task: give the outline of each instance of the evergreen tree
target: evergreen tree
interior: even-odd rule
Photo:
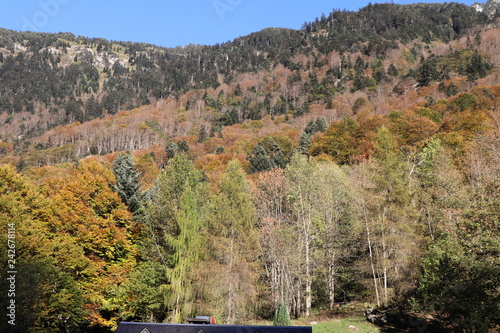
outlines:
[[[325,117],[319,117],[316,121],[316,128],[317,132],[325,132],[328,128],[328,124]]]
[[[396,67],[391,63],[389,67],[388,66],[387,74],[388,74],[394,77],[398,75],[398,71]]]
[[[487,72],[487,71],[491,69],[491,65],[486,61],[483,58],[477,51],[475,52],[474,52],[469,62],[466,67],[466,73],[469,79],[469,80],[474,81],[479,78],[486,76]]]
[[[251,164],[250,168],[249,173],[253,173],[270,170],[276,166],[275,162],[270,158],[262,143],[260,141],[254,148],[253,153],[246,158]]]
[[[308,151],[311,145],[311,142],[310,135],[304,132],[301,136],[299,144],[299,149],[302,154],[308,154]]]
[[[308,134],[310,136],[314,135],[318,130],[316,121],[310,121],[307,125],[305,129],[304,128],[304,133]]]
[[[276,141],[272,138],[271,137],[269,141],[268,156],[270,157],[272,164],[273,164],[277,167],[281,168],[285,168],[287,162],[285,158],[285,156],[283,150],[280,145],[276,143]]]
[[[208,134],[205,126],[201,126],[198,135],[198,143],[202,143],[203,142],[208,138]]]
[[[189,151],[189,147],[188,143],[184,140],[177,142],[178,150],[180,152],[181,152],[185,153]]]
[[[175,154],[179,151],[179,147],[178,146],[175,142],[171,141],[169,141],[166,146],[166,149],[165,147],[167,161],[173,158],[174,158]]]
[[[291,321],[287,305],[284,302],[280,303],[276,311],[275,315],[273,319],[273,325],[276,326],[291,326]]]
[[[141,186],[140,181],[141,175],[135,168],[135,162],[133,156],[128,153],[121,152],[116,158],[113,164],[113,169],[116,179],[116,183],[115,188],[120,197],[127,206],[130,212],[137,213],[142,207],[142,200],[143,196],[141,192]]]
[[[215,154],[221,154],[225,153],[225,148],[221,145],[219,145],[215,148],[214,153]]]

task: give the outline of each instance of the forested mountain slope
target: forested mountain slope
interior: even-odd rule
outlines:
[[[439,5],[371,5],[357,12],[336,11],[314,22],[304,24],[303,30],[267,29],[224,44],[209,46],[193,46],[171,49],[136,43],[127,43],[77,37],[69,33],[45,34],[0,30],[0,120],[3,124],[0,134],[5,143],[29,140],[58,125],[87,121],[117,112],[171,98],[178,100],[181,95],[191,90],[214,90],[223,86],[238,83],[242,74],[265,73],[282,66],[294,74],[286,84],[292,90],[294,81],[298,81],[300,94],[280,92],[280,96],[254,85],[254,91],[246,91],[240,103],[245,109],[262,94],[269,98],[237,117],[234,108],[228,108],[215,116],[210,123],[224,125],[233,124],[249,118],[256,119],[265,114],[303,113],[309,102],[324,98],[327,103],[342,89],[337,85],[353,78],[347,76],[359,53],[372,61],[386,59],[390,51],[416,38],[425,44],[434,41],[448,42],[494,22],[496,15],[489,16],[470,7],[454,3]],[[372,86],[368,77],[358,77],[355,88],[360,89]],[[313,77],[319,75],[324,77],[326,88],[317,88]],[[352,59],[340,59],[335,64],[329,59],[351,53]],[[412,54],[418,61],[424,50],[411,49]],[[282,99],[278,110],[272,107],[276,98]],[[374,73],[375,80],[380,81],[380,73]],[[325,90],[321,95],[315,94],[316,90]],[[22,142],[15,147],[24,150]],[[304,75],[313,80],[303,80]]]

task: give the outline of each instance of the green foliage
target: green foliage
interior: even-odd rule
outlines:
[[[179,152],[187,153],[189,151],[189,147],[188,143],[184,140],[182,140],[177,143],[177,144]]]
[[[141,174],[135,169],[135,162],[132,155],[121,152],[116,158],[113,164],[113,169],[116,179],[116,185],[115,187],[120,197],[127,206],[130,212],[135,213],[139,211],[142,207],[142,197],[140,181]]]
[[[299,143],[299,148],[301,153],[306,154],[307,154],[312,143],[311,142],[310,135],[306,134],[308,133],[303,133],[301,136]]]
[[[395,77],[396,75],[397,77],[399,73],[397,69],[394,65],[394,64],[391,63],[389,67],[388,68],[387,74],[388,74]]]
[[[333,122],[323,136],[313,143],[310,149],[310,153],[314,156],[322,154],[327,154],[333,157],[338,164],[347,164],[354,158],[358,152],[355,141],[356,137],[356,132],[358,128],[357,122],[349,118],[345,118],[341,121],[337,121]]]
[[[287,305],[284,303],[280,303],[276,311],[275,315],[273,319],[273,325],[276,326],[291,326],[291,321]]]
[[[221,145],[219,145],[215,148],[214,153],[215,154],[221,154],[225,153],[225,148]]]
[[[328,129],[328,125],[327,121],[325,117],[319,117],[316,121],[316,127],[318,132],[324,132]]]
[[[179,149],[178,145],[174,142],[173,141],[169,141],[166,146],[166,149],[165,147],[167,161],[173,158],[179,150]]]
[[[166,305],[168,309],[172,309],[171,321],[179,323],[186,319],[186,318],[195,314],[193,307],[197,293],[193,282],[195,281],[199,264],[199,257],[202,252],[202,248],[204,243],[205,234],[203,234],[205,217],[204,211],[206,207],[207,188],[204,183],[198,183],[195,188],[190,188],[187,182],[179,202],[179,209],[175,217],[177,225],[177,233],[173,235],[167,234],[166,239],[167,246],[172,250],[172,255],[170,259],[170,266],[167,270],[167,276],[169,283],[166,292],[165,299],[168,301]]]
[[[433,57],[424,60],[421,66],[418,71],[418,76],[417,81],[420,86],[428,86],[431,82],[439,79],[440,77],[440,73],[438,72],[437,63],[437,59]]]
[[[253,173],[270,170],[276,166],[275,161],[271,158],[261,142],[259,142],[254,148],[252,154],[247,157],[247,159],[250,163],[251,167],[250,168],[249,173]]]
[[[382,332],[380,328],[368,322],[365,317],[352,317],[350,318],[345,318],[334,320],[334,321],[318,323],[312,327],[313,333],[329,333],[333,332],[338,333],[352,333],[354,329],[351,327],[356,327],[360,332],[373,333],[377,333]]]
[[[486,60],[476,50],[473,54],[470,60],[465,69],[465,71],[470,81],[474,81],[479,78],[486,76],[487,72],[492,68],[491,64]]]
[[[477,106],[477,97],[474,95],[470,93],[462,93],[457,97],[453,100],[452,107],[454,111],[462,112],[468,110],[475,109]]]
[[[221,177],[218,191],[210,197],[210,212],[208,230],[208,237],[205,244],[208,248],[206,256],[207,264],[205,271],[208,288],[206,298],[214,306],[219,305],[221,319],[225,318],[228,324],[238,323],[247,318],[256,301],[257,287],[256,283],[259,271],[258,254],[260,250],[256,225],[256,211],[250,193],[250,188],[241,166],[236,159],[229,163],[225,172]]]
[[[419,115],[430,119],[436,123],[440,123],[442,117],[441,114],[428,108],[423,107],[416,110],[415,113]]]
[[[0,169],[0,224],[3,231],[0,237],[1,280],[0,285],[6,292],[12,289],[6,272],[14,270],[7,267],[7,263],[13,263],[17,272],[15,276],[15,295],[10,298],[2,297],[0,301],[4,318],[8,318],[6,314],[9,299],[15,299],[16,305],[16,313],[15,324],[19,331],[27,331],[35,328],[42,331],[59,330],[75,330],[84,322],[89,314],[85,307],[84,297],[77,275],[83,272],[78,269],[85,269],[86,264],[79,261],[79,253],[72,252],[73,247],[66,247],[67,254],[55,251],[58,245],[64,244],[64,236],[52,234],[47,226],[52,220],[49,203],[35,186],[25,178],[19,175],[10,167],[3,165]],[[6,320],[1,320],[0,329],[6,332],[11,330],[12,326],[8,324]],[[14,241],[15,247],[14,252],[8,252],[8,239]],[[8,238],[7,229],[15,230],[15,239]],[[74,256],[74,262],[70,263],[64,256]]]

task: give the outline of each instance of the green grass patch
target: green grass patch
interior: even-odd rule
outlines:
[[[380,333],[380,329],[376,326],[367,322],[364,317],[358,316],[335,320],[328,322],[319,323],[313,326],[313,333],[329,333],[333,332],[338,333],[353,333],[357,332],[368,333]]]

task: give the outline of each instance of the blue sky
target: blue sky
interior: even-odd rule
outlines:
[[[367,5],[369,1],[359,0],[343,1],[313,0],[143,0],[139,1],[117,0],[0,0],[0,27],[15,30],[27,30],[43,32],[67,32],[90,37],[100,37],[112,40],[140,42],[145,42],[168,47],[183,46],[189,44],[200,44],[211,45],[224,42],[269,27],[282,27],[299,29],[305,21],[312,21],[323,13],[328,14],[333,9],[357,10]],[[417,1],[402,0],[394,0],[395,3],[405,4]],[[459,1],[470,5],[475,1]],[[419,2],[439,2],[437,1],[418,1]]]

